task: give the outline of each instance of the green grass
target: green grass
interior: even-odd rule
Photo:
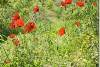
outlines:
[[[36,2],[37,3],[39,4],[40,10],[39,14],[36,14],[35,23],[36,21],[37,27],[37,28],[35,32],[25,34],[21,34],[21,32],[18,32],[16,39],[18,38],[21,42],[20,46],[17,46],[13,45],[12,40],[14,39],[8,38],[2,44],[0,41],[0,67],[19,67],[17,66],[24,67],[59,67],[57,66],[65,67],[71,65],[71,67],[97,67],[95,66],[99,63],[98,60],[98,40],[99,42],[98,33],[98,16],[97,7],[93,6],[92,6],[89,4],[88,4],[83,7],[78,7],[73,4],[69,5],[67,8],[67,10],[62,9],[51,2],[48,2],[44,8],[41,3],[41,2],[33,0],[32,1],[24,0],[22,2],[19,0],[18,0],[15,2],[12,0],[12,1],[9,5],[11,6],[6,6],[6,4],[3,8],[1,6],[0,10],[2,9],[2,11],[0,11],[1,17],[0,18],[0,25],[2,25],[3,22],[5,26],[1,26],[0,29],[1,27],[3,30],[8,26],[11,21],[11,18],[14,11],[19,10],[21,16],[24,16],[24,19],[25,23],[28,23],[28,21],[34,21],[30,17],[33,15],[32,10]],[[58,32],[59,28],[64,27],[62,26],[69,28],[65,30],[65,35],[63,36],[62,37],[57,34],[57,30]],[[81,25],[80,27],[77,27],[73,24],[77,21],[80,21]],[[10,64],[6,64],[3,62],[7,59],[8,59],[12,60]],[[76,10],[72,12],[71,13],[70,8],[74,8],[75,6]],[[6,30],[2,33],[6,34]],[[73,16],[66,16],[70,14]],[[2,36],[4,34],[0,34],[2,38]],[[49,7],[52,5],[53,5],[53,7]],[[2,39],[1,41],[3,41]],[[87,10],[88,9],[90,10]]]

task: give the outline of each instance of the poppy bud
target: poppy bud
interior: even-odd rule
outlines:
[[[80,22],[75,22],[75,24],[78,28],[80,26]]]
[[[19,39],[15,39],[14,41],[13,39],[13,43],[15,46],[19,46],[20,44],[20,40]]]
[[[76,5],[80,7],[84,6],[85,4],[85,2],[76,2]]]
[[[58,35],[63,36],[65,33],[65,27],[63,27],[58,30]]]
[[[33,9],[34,14],[35,13],[39,12],[39,9],[38,5],[35,5]]]
[[[11,38],[15,38],[16,36],[16,34],[9,34],[8,37]]]

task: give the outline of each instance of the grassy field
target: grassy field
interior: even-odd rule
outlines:
[[[83,1],[79,1],[65,0],[70,2],[67,2],[69,3],[59,0],[12,0],[0,0],[0,67],[98,67],[99,62],[98,58],[99,58],[98,52],[99,50],[99,46],[98,44],[99,40],[99,36],[98,29],[99,31],[98,12],[98,5],[97,0],[93,0],[85,2]]]

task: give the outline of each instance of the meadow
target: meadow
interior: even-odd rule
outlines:
[[[0,67],[98,67],[99,62],[98,58],[99,60],[99,35],[98,31],[99,31],[98,4],[98,0],[50,0],[0,0]]]

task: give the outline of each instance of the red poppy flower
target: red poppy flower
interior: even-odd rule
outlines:
[[[16,20],[20,18],[19,13],[20,12],[16,12],[14,16],[11,18],[14,20]]]
[[[61,6],[66,6],[65,2],[63,1],[61,1]]]
[[[25,29],[27,32],[31,32],[35,30],[36,28],[36,24],[34,22],[30,22],[26,24]]]
[[[93,7],[94,6],[97,6],[97,3],[96,2],[92,2]]]
[[[9,34],[8,37],[11,38],[15,38],[16,36],[16,34]]]
[[[14,20],[10,23],[9,27],[10,29],[14,29],[18,27],[15,21]]]
[[[17,26],[20,27],[24,26],[24,21],[22,19],[18,19],[16,22]]]
[[[75,22],[75,24],[78,28],[80,26],[80,22]]]
[[[15,46],[19,46],[20,44],[20,40],[19,39],[15,39],[14,41],[13,39],[13,43]]]
[[[12,22],[10,24],[9,28],[11,29],[15,29],[15,28],[24,26],[24,21],[21,19],[17,19],[19,20],[12,20]]]
[[[3,62],[6,64],[12,63],[11,62],[11,60],[8,59]]]
[[[65,0],[65,4],[71,4],[72,2],[72,0]]]
[[[76,2],[76,5],[81,7],[85,5],[85,2]]]
[[[63,36],[65,33],[65,27],[63,27],[58,30],[58,35]]]
[[[39,12],[39,9],[38,5],[35,5],[33,9],[34,14],[35,13]]]

